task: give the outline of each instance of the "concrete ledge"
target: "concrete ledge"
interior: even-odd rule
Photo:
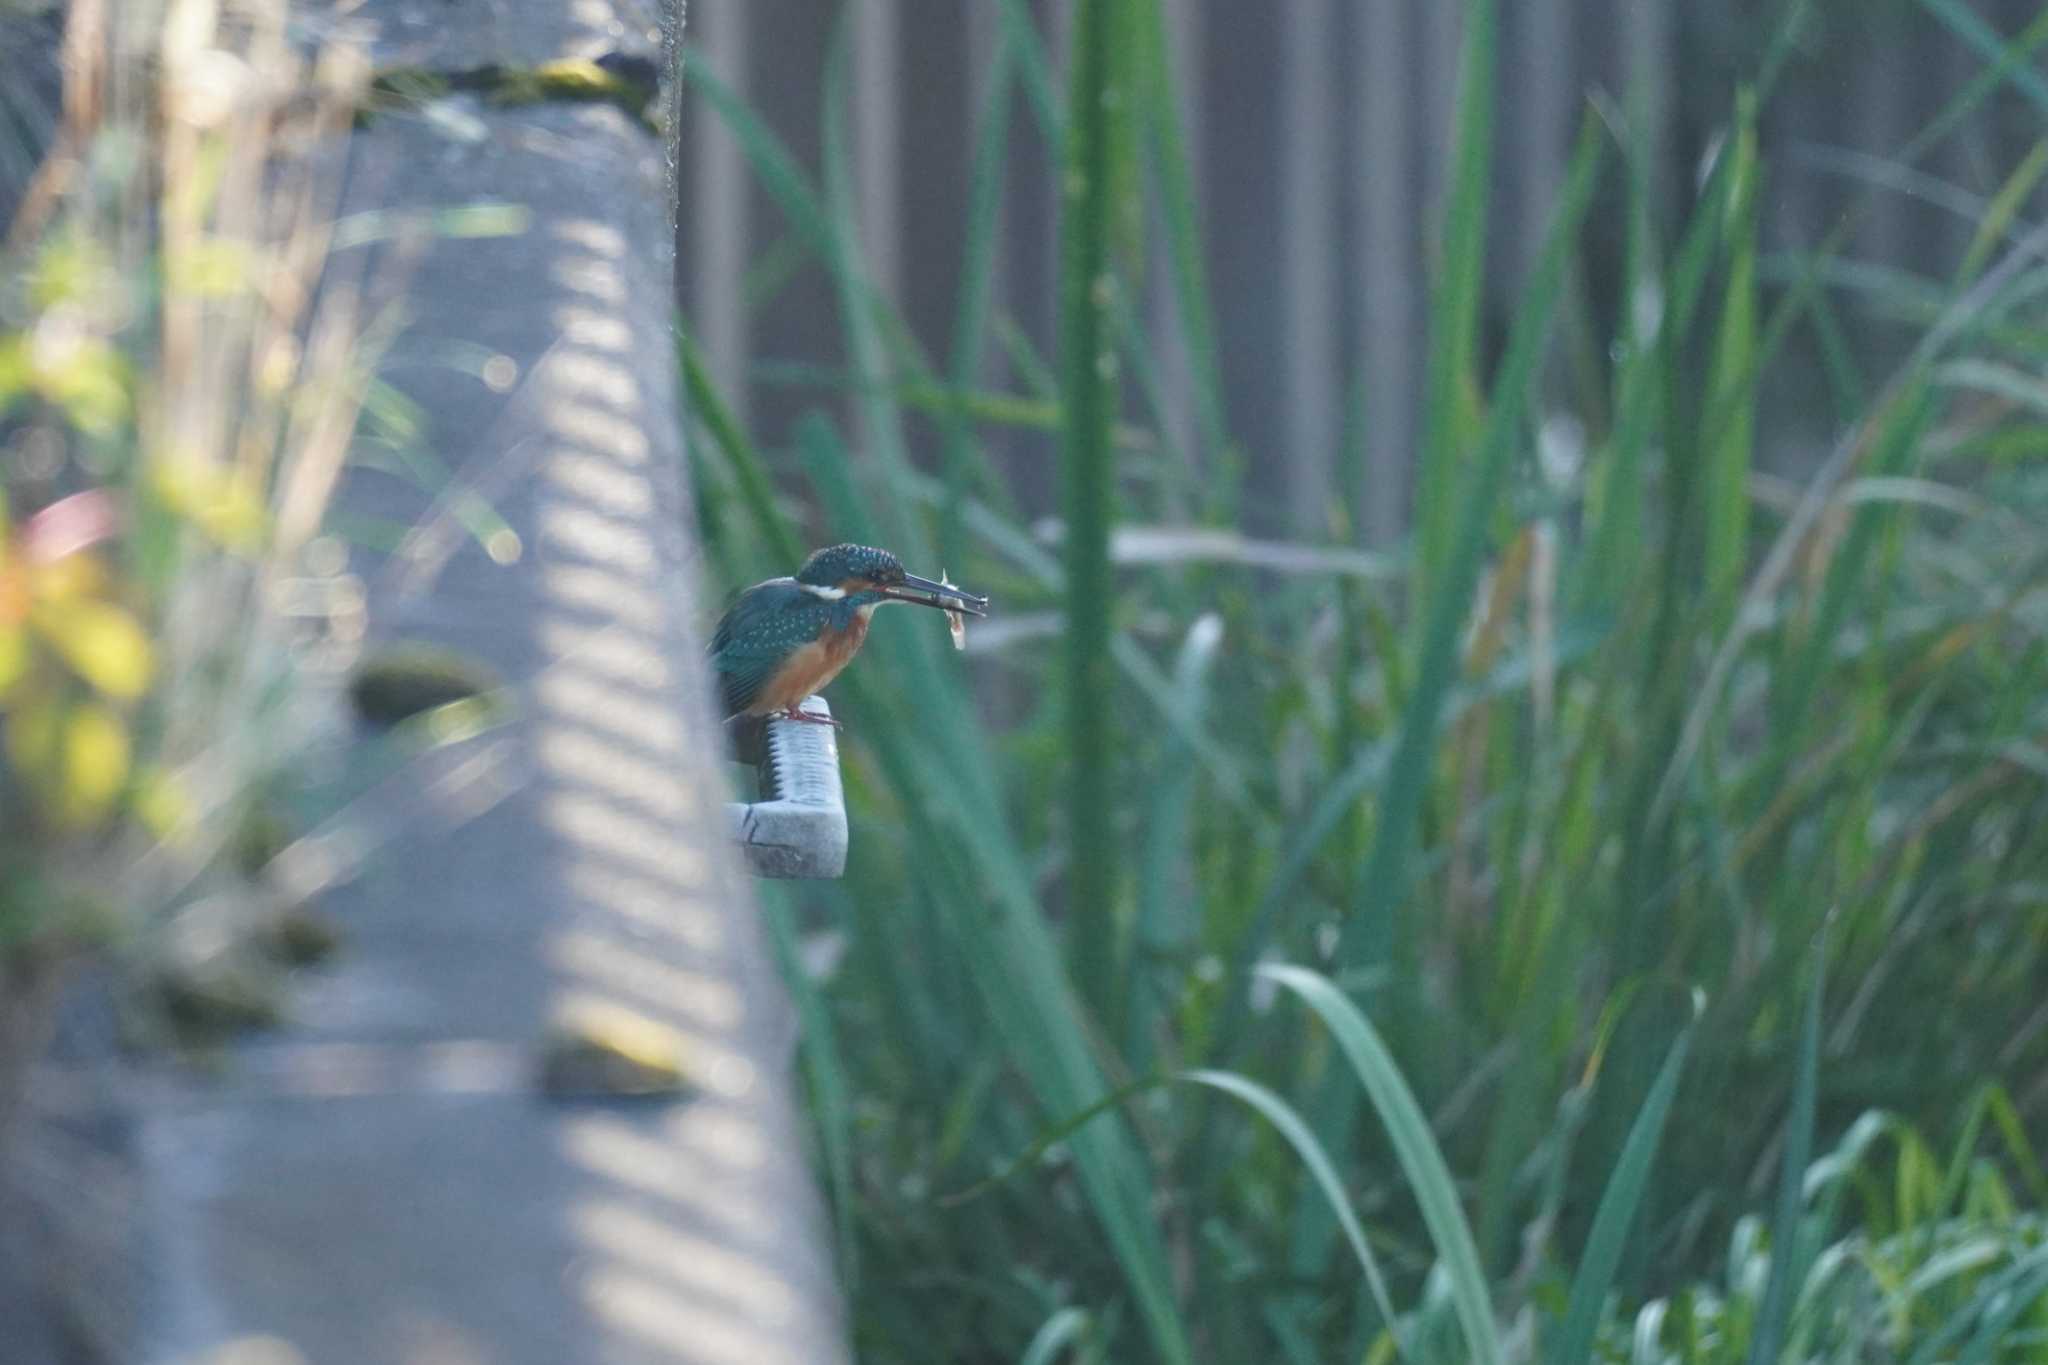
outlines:
[[[851,1357],[789,1067],[792,1014],[727,825],[724,748],[697,621],[702,602],[673,353],[673,283],[663,144],[615,104],[566,99],[508,103],[472,92],[364,120],[350,140],[341,216],[429,223],[481,204],[516,208],[517,236],[375,236],[333,272],[401,300],[412,326],[383,356],[383,376],[405,403],[387,438],[447,476],[428,488],[367,462],[348,469],[337,504],[357,524],[409,528],[401,539],[352,546],[374,636],[458,649],[504,680],[511,719],[422,778],[363,794],[331,862],[354,875],[322,895],[347,944],[333,963],[298,984],[289,1029],[240,1047],[232,1083],[190,1081],[147,1109],[142,1133],[163,1298],[142,1362],[187,1365],[255,1333],[288,1340],[312,1365],[843,1365]],[[457,73],[627,51],[653,6],[637,0],[533,6],[502,0],[319,0],[336,21],[379,26],[378,59]],[[480,502],[501,525],[479,538],[459,513]],[[547,1065],[565,1052],[595,1068],[565,1078]]]
[[[844,874],[849,838],[834,726],[778,719],[733,726],[736,751],[742,761],[752,764],[759,774],[761,800],[728,804],[731,837],[757,876],[780,879],[836,879]],[[830,706],[820,697],[812,696],[803,703],[803,712],[830,720]]]

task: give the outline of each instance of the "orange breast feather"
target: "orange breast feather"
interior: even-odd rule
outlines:
[[[846,629],[828,632],[795,650],[763,690],[752,710],[761,714],[784,709],[823,689],[846,666],[864,641],[868,620],[857,615]]]

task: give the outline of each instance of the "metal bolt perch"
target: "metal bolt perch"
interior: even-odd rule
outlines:
[[[843,875],[848,847],[848,827],[838,761],[837,734],[825,699],[811,695],[798,706],[811,720],[805,724],[778,714],[770,718],[735,716],[725,727],[737,758],[757,769],[761,799],[751,803],[728,803],[731,837],[744,853],[755,876],[784,879],[834,879]]]

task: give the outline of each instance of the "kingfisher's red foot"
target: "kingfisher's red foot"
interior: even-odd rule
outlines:
[[[826,725],[836,728],[842,728],[840,722],[833,717],[816,715],[803,711],[796,704],[783,709],[782,717],[795,722]]]

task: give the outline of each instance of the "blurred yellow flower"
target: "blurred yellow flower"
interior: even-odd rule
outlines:
[[[185,791],[174,776],[160,769],[150,769],[137,773],[132,800],[132,808],[136,818],[151,836],[165,843],[175,842],[182,837],[191,824],[191,805]]]
[[[92,825],[107,813],[127,782],[130,759],[129,739],[125,723],[110,707],[96,702],[66,703],[56,698],[45,698],[10,715],[7,733],[9,756],[14,769],[38,791],[52,820],[62,827],[77,829]]]
[[[10,527],[4,498],[0,498],[0,704],[6,705],[7,754],[14,771],[38,794],[47,817],[61,828],[84,828],[104,818],[127,786],[131,761],[128,724],[112,703],[133,703],[147,690],[155,670],[154,647],[138,618],[111,597],[115,579],[91,547],[115,533],[118,507],[103,489],[70,496],[43,508],[17,527]],[[80,681],[98,695],[80,699]]]
[[[254,481],[207,462],[195,459],[171,458],[156,461],[150,482],[157,495],[175,512],[198,527],[221,547],[244,554],[259,550],[269,530],[269,517]]]
[[[153,669],[153,650],[146,633],[126,609],[95,599],[52,600],[45,598],[32,607],[31,618],[37,630],[71,669],[103,694],[121,700],[136,700],[147,688]]]

